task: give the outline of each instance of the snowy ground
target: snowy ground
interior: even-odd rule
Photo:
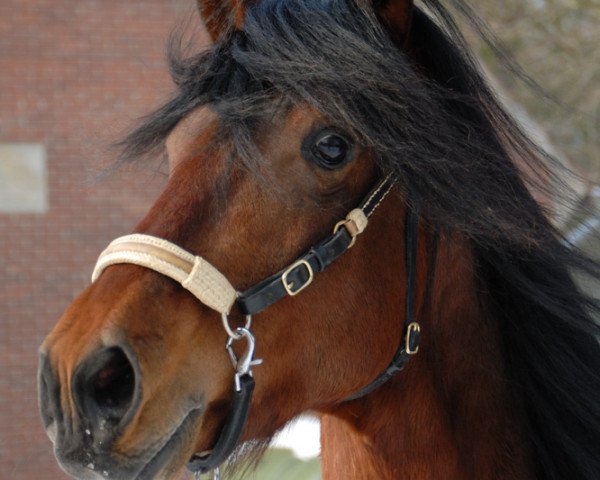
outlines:
[[[281,448],[286,448],[292,450],[297,458],[305,460],[318,457],[320,453],[320,427],[319,420],[313,416],[302,416],[289,424],[277,434],[271,446]]]

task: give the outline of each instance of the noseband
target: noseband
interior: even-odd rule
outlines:
[[[228,336],[226,347],[235,370],[232,410],[212,451],[194,455],[188,464],[188,469],[199,475],[212,470],[215,479],[219,477],[219,467],[231,454],[239,441],[248,413],[254,387],[251,367],[262,362],[254,359],[255,339],[251,331],[252,315],[260,312],[282,298],[297,295],[311,284],[316,274],[324,270],[355,243],[357,237],[366,228],[369,218],[393,187],[395,179],[389,174],[379,182],[358,207],[349,212],[345,219],[336,224],[332,234],[313,247],[284,269],[242,292],[238,292],[221,272],[203,258],[192,254],[172,243],[160,238],[139,234],[128,235],[114,240],[100,255],[92,275],[93,283],[108,266],[126,263],[142,266],[158,272],[175,280],[194,295],[199,301],[221,314],[223,326]],[[388,368],[369,384],[347,397],[344,401],[358,399],[370,393],[382,385],[403,368],[409,357],[418,351],[420,328],[415,319],[414,307],[416,284],[416,268],[418,213],[408,205],[405,228],[407,281],[403,332],[400,344]],[[232,329],[229,323],[228,316],[234,304],[247,317],[244,327]],[[242,339],[247,343],[245,352],[239,359],[233,351],[233,343]]]

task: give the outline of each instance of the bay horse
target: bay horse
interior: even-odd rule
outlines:
[[[124,159],[142,158],[166,150],[171,172],[164,191],[132,234],[116,240],[102,253],[94,271],[93,283],[73,302],[41,346],[39,376],[40,409],[61,468],[79,479],[176,479],[185,468],[218,477],[220,463],[259,454],[278,429],[305,411],[321,415],[323,479],[596,479],[600,477],[600,364],[596,301],[580,292],[572,278],[574,272],[600,277],[600,267],[566,242],[529,191],[556,185],[561,196],[569,195],[560,176],[503,110],[484,81],[447,9],[435,0],[414,6],[410,0],[199,0],[199,9],[213,43],[201,53],[184,55],[173,41],[169,57],[177,93],[126,139]],[[452,4],[470,15],[467,4],[454,0]]]

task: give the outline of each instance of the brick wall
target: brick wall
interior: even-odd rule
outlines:
[[[107,179],[98,179],[96,173],[115,156],[108,146],[138,118],[166,97],[171,87],[163,59],[164,40],[176,21],[192,13],[194,0],[0,0],[0,142],[40,143],[46,148],[49,210],[43,214],[20,214],[0,213],[0,480],[67,479],[57,467],[38,415],[36,385],[37,348],[66,306],[87,283],[97,253],[114,237],[127,233],[148,207],[164,180],[148,168],[132,173],[120,173]]]

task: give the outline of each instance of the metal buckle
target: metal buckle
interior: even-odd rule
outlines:
[[[351,241],[347,248],[351,248],[355,244],[357,236],[357,231],[356,227],[352,228],[348,226],[354,224],[354,221],[348,219],[344,219],[336,223],[333,230],[334,235],[343,226],[351,237]]]
[[[412,355],[416,354],[419,349],[419,344],[420,326],[417,322],[413,322],[408,325],[405,340],[405,350],[407,354]],[[415,349],[411,348],[411,340],[414,334],[416,337],[417,342]]]
[[[283,285],[286,291],[289,296],[295,296],[307,287],[313,281],[314,275],[313,269],[307,260],[299,260],[293,264],[282,274],[281,279]],[[304,265],[308,272],[309,277],[306,282],[297,289],[293,290],[294,286],[294,282],[288,282],[287,278],[292,271],[297,267],[303,265]]]

